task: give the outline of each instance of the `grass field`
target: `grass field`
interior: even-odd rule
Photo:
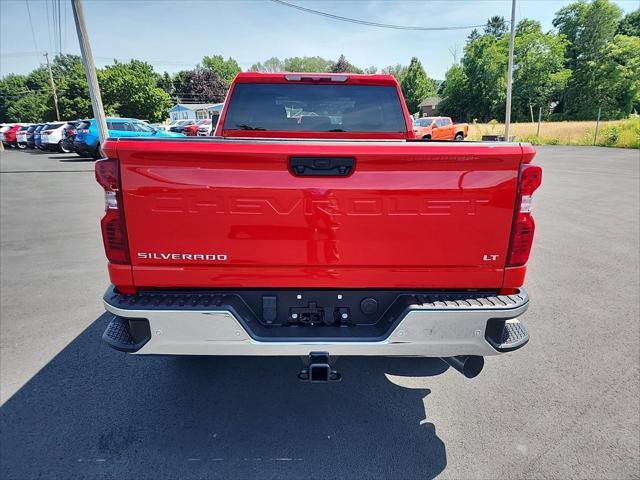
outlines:
[[[566,122],[541,122],[540,135],[536,137],[537,123],[516,123],[511,125],[510,135],[515,135],[517,141],[526,141],[536,144],[567,145],[594,145],[595,121],[568,121]],[[636,117],[631,119],[616,121],[601,121],[596,145],[603,146],[640,149],[640,118]],[[500,135],[504,133],[504,124],[494,123],[486,124],[470,124],[469,140],[480,140],[483,135]]]

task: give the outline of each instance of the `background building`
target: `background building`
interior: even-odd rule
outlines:
[[[176,120],[189,119],[197,120],[211,118],[214,112],[219,112],[222,108],[223,103],[217,104],[193,104],[179,103],[172,107],[169,111],[170,120],[172,121]]]

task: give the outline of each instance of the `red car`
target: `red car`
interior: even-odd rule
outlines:
[[[520,318],[530,304],[523,285],[534,232],[530,198],[541,182],[541,167],[532,164],[535,148],[523,143],[444,143],[416,141],[410,116],[397,81],[389,75],[312,74],[308,73],[271,74],[247,72],[235,77],[216,128],[216,138],[192,140],[168,138],[119,138],[105,142],[106,158],[96,163],[96,176],[106,193],[106,213],[101,222],[111,284],[104,297],[105,308],[114,315],[102,338],[115,349],[137,354],[305,356],[299,379],[324,382],[341,378],[333,359],[341,355],[439,357],[470,378],[482,370],[484,357],[520,349],[530,338]]]
[[[187,136],[197,136],[199,128],[203,126],[211,126],[211,119],[201,119],[194,124],[185,126],[181,132]]]
[[[14,124],[2,133],[3,137],[2,138],[2,142],[6,147],[15,148],[17,147],[17,132],[21,129],[22,125],[20,124]]]

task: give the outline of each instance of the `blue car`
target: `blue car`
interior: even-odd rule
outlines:
[[[46,124],[38,124],[35,130],[34,131],[33,136],[34,148],[41,150],[43,149],[41,134],[41,131],[45,128]]]
[[[158,130],[139,120],[128,118],[107,118],[108,137],[112,138],[135,137],[149,137],[153,136],[162,137],[183,137],[184,135],[176,133]],[[100,156],[98,131],[95,119],[83,120],[77,127],[73,144],[74,150],[78,155],[96,158]]]

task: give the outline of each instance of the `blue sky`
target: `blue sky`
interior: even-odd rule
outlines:
[[[112,59],[127,60],[133,57],[148,61],[159,71],[173,72],[194,67],[205,55],[220,54],[234,57],[245,70],[255,62],[274,56],[281,57],[315,55],[336,59],[342,52],[350,62],[363,68],[372,65],[380,67],[398,63],[407,64],[412,56],[418,57],[430,76],[441,80],[454,59],[448,49],[457,49],[460,54],[469,30],[445,31],[405,31],[377,28],[341,22],[302,12],[265,0],[158,1],[148,0],[84,0],[85,15],[96,64],[100,66],[111,63]],[[336,14],[375,22],[414,26],[453,26],[483,24],[491,15],[510,16],[510,0],[427,1],[371,0],[313,1],[289,0],[299,5]],[[50,19],[55,0],[0,0],[0,77],[12,73],[27,73],[44,61],[40,51],[56,52],[52,38],[53,20],[47,21],[47,7]],[[545,30],[553,28],[551,22],[555,12],[571,1],[555,0],[518,0],[517,19],[528,17],[540,21]],[[69,0],[61,0],[62,52],[80,54]],[[627,13],[638,8],[638,0],[617,0],[617,4]],[[31,12],[35,37],[34,41],[27,11],[27,1]]]

